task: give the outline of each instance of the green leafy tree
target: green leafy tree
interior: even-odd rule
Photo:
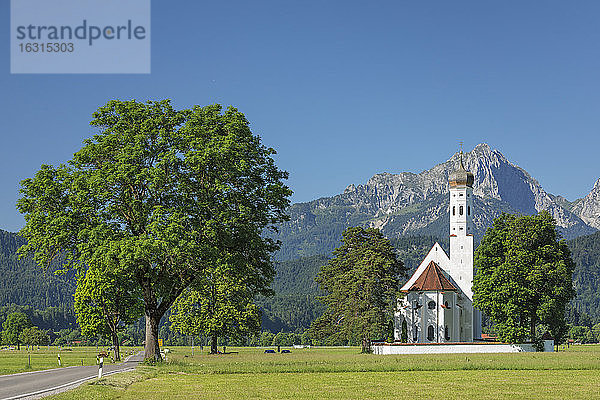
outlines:
[[[272,332],[266,331],[265,331],[261,333],[260,340],[260,346],[263,347],[268,347],[272,345],[273,340],[275,336]]]
[[[40,345],[45,345],[49,343],[49,338],[48,334],[44,331],[40,330],[37,326],[32,326],[27,328],[23,329],[19,336],[20,341],[27,346]]]
[[[274,336],[272,344],[275,346],[286,346],[301,345],[301,335],[291,332],[279,332]]]
[[[311,334],[308,329],[301,334],[301,344],[304,345],[312,345],[312,339]]]
[[[591,343],[595,343],[596,341],[592,331],[589,327],[585,326],[571,326],[568,331],[568,337],[573,340],[577,343],[585,343],[583,344]]]
[[[477,268],[473,286],[474,298],[474,306],[486,314],[493,322],[500,339],[512,343],[538,339],[536,335],[536,327],[541,324],[547,327],[559,343],[567,329],[564,317],[566,304],[574,297],[572,278],[574,267],[567,244],[559,238],[553,218],[546,211],[534,216],[521,216],[505,214],[494,220],[492,227],[488,229],[475,253],[475,264]]]
[[[255,295],[259,292],[266,294],[270,293],[268,286],[272,278],[273,272],[268,263],[259,264],[262,268],[251,262],[244,261],[241,257],[229,257],[230,262],[220,262],[212,268],[208,268],[203,279],[198,281],[178,298],[173,305],[173,312],[169,317],[174,329],[184,334],[191,335],[198,335],[202,334],[211,338],[211,353],[216,355],[218,338],[226,338],[234,340],[240,340],[245,336],[260,331],[261,316],[259,308],[254,302]]]
[[[27,315],[21,312],[15,312],[8,315],[6,319],[3,323],[2,340],[3,343],[9,345],[17,345],[18,350],[20,350],[20,344],[22,343],[20,335],[26,329],[32,326],[32,324]]]
[[[600,323],[596,323],[591,329],[594,336],[594,342],[599,343],[600,343]]]
[[[341,339],[349,341],[359,337],[362,352],[370,352],[371,339],[385,334],[393,313],[393,307],[399,294],[399,278],[407,273],[402,261],[398,259],[394,249],[379,230],[354,227],[346,230],[343,234],[341,246],[334,250],[332,259],[322,267],[316,279],[324,294],[320,299],[328,307],[323,315],[313,322],[311,330],[315,337],[327,337],[335,342]]]
[[[79,277],[74,297],[75,301],[74,305],[77,321],[81,328],[81,333],[87,337],[94,337],[98,335],[109,337],[112,342],[114,351],[114,359],[120,362],[120,344],[118,333],[128,325],[136,321],[143,314],[144,309],[138,285],[130,285],[132,279],[122,271],[103,270],[92,266]]]
[[[158,337],[160,319],[184,290],[205,277],[205,268],[216,263],[222,252],[242,252],[252,248],[252,257],[263,257],[278,248],[276,241],[262,236],[265,230],[286,219],[284,211],[289,204],[290,191],[282,182],[288,175],[277,168],[272,157],[275,151],[262,145],[259,137],[252,134],[245,116],[232,106],[223,112],[220,104],[177,111],[168,100],[144,103],[112,100],[94,113],[91,125],[99,130],[67,164],[56,167],[43,165],[34,177],[23,181],[18,207],[27,222],[21,233],[28,241],[21,249],[21,256],[32,253],[38,265],[47,266],[56,258],[64,259],[64,269],[77,268],[81,271],[92,265],[102,265],[131,275],[142,295],[146,322],[145,359],[160,360]],[[271,263],[261,258],[260,263]]]

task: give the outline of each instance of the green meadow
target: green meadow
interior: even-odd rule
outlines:
[[[227,348],[228,353],[217,355],[199,354],[197,348],[193,357],[189,347],[171,348],[167,362],[154,366],[140,366],[136,371],[114,375],[87,383],[74,390],[50,397],[55,400],[78,399],[276,399],[386,399],[401,398],[442,399],[600,399],[600,345],[574,346],[567,350],[554,353],[466,354],[391,356],[358,355],[359,348],[329,348],[291,349],[291,354],[265,354],[264,349],[246,348]]]
[[[32,350],[27,351],[23,345],[20,350],[0,350],[0,375],[39,370],[59,368],[58,359],[60,353],[61,367],[77,366],[84,365],[96,365],[96,357],[99,351],[96,347],[82,347],[64,348],[60,349],[55,346],[39,346],[41,347],[34,346]],[[127,347],[123,347],[121,353],[130,352],[134,349]],[[104,361],[110,364],[110,357]],[[137,351],[142,350],[138,346]]]

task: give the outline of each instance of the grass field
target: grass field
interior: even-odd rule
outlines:
[[[197,354],[192,357],[190,348],[171,348],[168,362],[155,367],[141,366],[134,372],[119,374],[86,384],[74,390],[50,398],[55,400],[80,399],[284,399],[390,399],[394,398],[447,399],[600,399],[600,345],[571,347],[568,351],[553,353],[475,354],[389,356],[360,355],[357,348],[318,348],[295,350],[290,354],[264,354],[262,349],[235,348],[231,353],[219,355]]]
[[[58,361],[58,355],[60,352],[62,367],[82,365],[95,365],[98,351],[95,347],[75,347],[66,349],[64,348],[59,351],[59,348],[55,346],[40,346],[39,351],[36,346],[32,351],[26,351],[23,345],[20,351],[16,350],[0,350],[0,375],[55,368],[59,368]],[[124,347],[121,352],[131,351],[134,348]],[[105,362],[110,363],[110,359],[106,359]],[[137,350],[142,350],[138,346]]]

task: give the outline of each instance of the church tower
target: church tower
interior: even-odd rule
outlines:
[[[474,250],[473,235],[474,231],[473,220],[473,191],[474,175],[466,170],[463,163],[463,154],[461,150],[459,164],[456,170],[449,175],[450,217],[450,256],[451,266],[448,272],[467,298],[461,310],[460,322],[462,331],[460,336],[469,341],[480,338],[480,314],[472,307],[473,295],[472,288],[474,272],[473,254]]]
[[[474,177],[472,173],[465,170],[461,151],[459,167],[449,175],[450,217],[450,259],[453,265],[450,273],[465,294],[472,300],[473,260],[473,189]]]
[[[456,169],[449,174],[450,224],[449,228],[450,238],[450,256],[446,255],[442,247],[436,242],[409,280],[399,290],[406,294],[398,300],[395,316],[395,340],[407,343],[450,343],[473,342],[481,337],[480,313],[473,308],[473,298],[474,256],[473,193],[474,175],[466,170],[463,163],[463,154],[461,150],[459,163]]]

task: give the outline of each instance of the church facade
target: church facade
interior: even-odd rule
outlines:
[[[395,316],[394,336],[396,341],[408,343],[448,343],[471,342],[481,338],[481,327],[480,314],[473,306],[472,284],[474,275],[473,252],[474,248],[473,241],[473,189],[474,175],[466,170],[463,164],[462,151],[458,168],[449,175],[450,217],[450,256],[448,256],[439,244],[436,242],[410,279],[400,289],[406,295],[399,299]]]

